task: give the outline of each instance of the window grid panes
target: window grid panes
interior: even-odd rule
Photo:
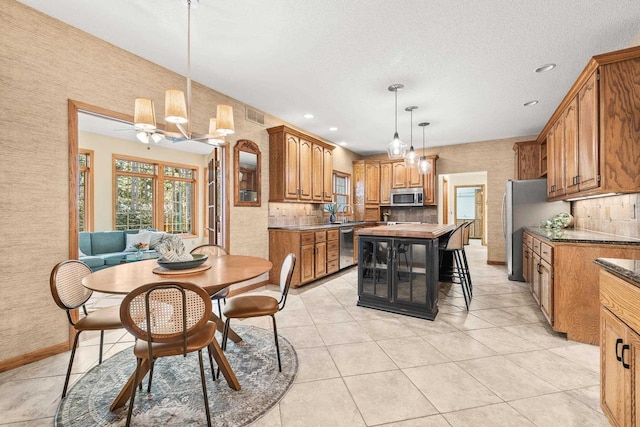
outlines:
[[[93,181],[92,183],[91,157],[92,151],[88,150],[79,152],[78,157],[78,202],[79,224],[78,222],[79,231],[91,231],[92,227],[92,214],[91,197]]]
[[[118,230],[152,228],[175,234],[195,234],[194,213],[194,208],[196,204],[196,185],[197,169],[181,166],[144,162],[123,158],[114,158],[115,170],[114,188],[116,203],[114,209],[114,229]]]
[[[349,176],[347,175],[334,172],[333,177],[333,183],[334,187],[333,191],[334,195],[334,200],[340,210],[343,210],[346,205],[350,204],[349,180]]]

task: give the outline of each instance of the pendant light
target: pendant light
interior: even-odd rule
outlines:
[[[397,91],[405,87],[401,84],[394,84],[389,86],[388,90],[394,92],[395,96],[395,132],[392,141],[388,144],[387,151],[389,159],[403,159],[407,151],[407,147],[405,143],[400,140],[398,135],[397,128]]]
[[[412,131],[413,125],[412,118],[413,110],[418,109],[418,106],[410,106],[405,108],[405,111],[409,111],[411,115],[410,126],[410,147],[409,151],[405,154],[404,159],[405,166],[408,168],[417,167],[419,159],[418,155],[415,151],[413,146],[412,135]]]
[[[427,122],[422,122],[418,124],[423,130],[423,138],[422,157],[421,155],[417,164],[419,174],[424,175],[431,173],[431,162],[427,159],[425,151],[425,128],[431,123]]]

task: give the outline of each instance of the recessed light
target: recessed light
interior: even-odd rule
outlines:
[[[527,102],[523,104],[526,107],[535,105],[539,103],[539,101],[537,100],[534,100]]]
[[[304,115],[304,118],[309,119],[314,118],[314,115],[309,113],[308,113]]]
[[[347,142],[343,141],[338,144],[341,146],[346,146],[347,144]]]
[[[549,71],[555,68],[556,66],[556,64],[550,63],[548,63],[536,69],[535,72],[540,73]]]
[[[336,131],[339,129],[336,127],[331,127],[330,126],[329,131]]]

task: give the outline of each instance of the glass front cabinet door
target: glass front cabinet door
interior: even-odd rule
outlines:
[[[438,287],[438,254],[437,239],[422,239],[392,238],[361,236],[359,240],[358,288],[359,298],[358,305],[403,314],[434,320],[437,311]]]

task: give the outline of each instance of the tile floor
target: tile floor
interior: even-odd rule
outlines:
[[[524,283],[507,281],[505,267],[486,265],[486,249],[473,241],[467,249],[474,285],[474,296],[469,313],[464,310],[464,301],[458,285],[441,284],[439,314],[434,322],[357,307],[357,272],[354,268],[291,292],[285,310],[277,315],[279,330],[296,348],[301,367],[294,386],[276,406],[253,426],[537,426],[609,426],[599,407],[599,347],[570,342],[550,329]],[[0,374],[0,424],[24,427],[52,425],[63,383],[69,352]],[[97,363],[98,335],[85,336],[76,357],[72,381]],[[106,356],[112,355],[132,344],[130,337],[121,331],[106,334]],[[118,303],[118,297],[103,296],[93,301],[98,307]],[[245,321],[269,329],[269,318]],[[270,286],[256,292],[276,295],[277,287]]]

